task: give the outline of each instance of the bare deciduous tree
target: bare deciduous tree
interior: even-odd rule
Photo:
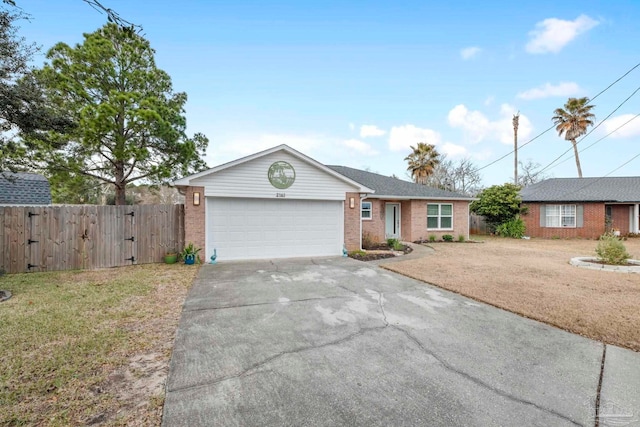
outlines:
[[[520,167],[519,184],[523,187],[533,184],[546,179],[550,177],[550,176],[541,172],[541,164],[533,161],[532,159],[527,159],[526,163],[519,162]]]
[[[455,161],[446,159],[446,155],[441,157],[441,161],[435,168],[433,174],[428,177],[426,185],[432,187],[455,192],[471,196],[478,194],[482,189],[481,183],[482,179],[477,166],[468,158]]]

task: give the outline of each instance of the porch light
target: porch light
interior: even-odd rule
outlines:
[[[350,197],[349,203],[349,207],[352,209],[356,208],[355,207],[355,199],[354,197]]]
[[[193,195],[193,205],[195,206],[199,206],[200,204],[200,192],[194,192]]]

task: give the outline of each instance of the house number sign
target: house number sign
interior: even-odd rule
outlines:
[[[283,190],[289,188],[295,181],[296,175],[293,166],[287,162],[283,161],[276,161],[268,168],[268,177],[269,181],[273,187]],[[283,193],[277,193],[279,197],[285,197]],[[282,196],[278,194],[283,194]]]

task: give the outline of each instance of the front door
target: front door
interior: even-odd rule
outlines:
[[[400,239],[400,204],[394,203],[386,203],[385,224],[385,232],[386,238],[393,238]]]

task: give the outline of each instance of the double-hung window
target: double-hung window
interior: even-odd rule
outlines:
[[[546,219],[546,227],[567,227],[576,228],[576,205],[546,205],[545,211]]]
[[[427,206],[427,229],[453,229],[453,208],[452,204],[433,204],[429,203]]]
[[[371,220],[372,218],[372,203],[370,202],[363,201],[361,204],[361,219],[366,220]]]

